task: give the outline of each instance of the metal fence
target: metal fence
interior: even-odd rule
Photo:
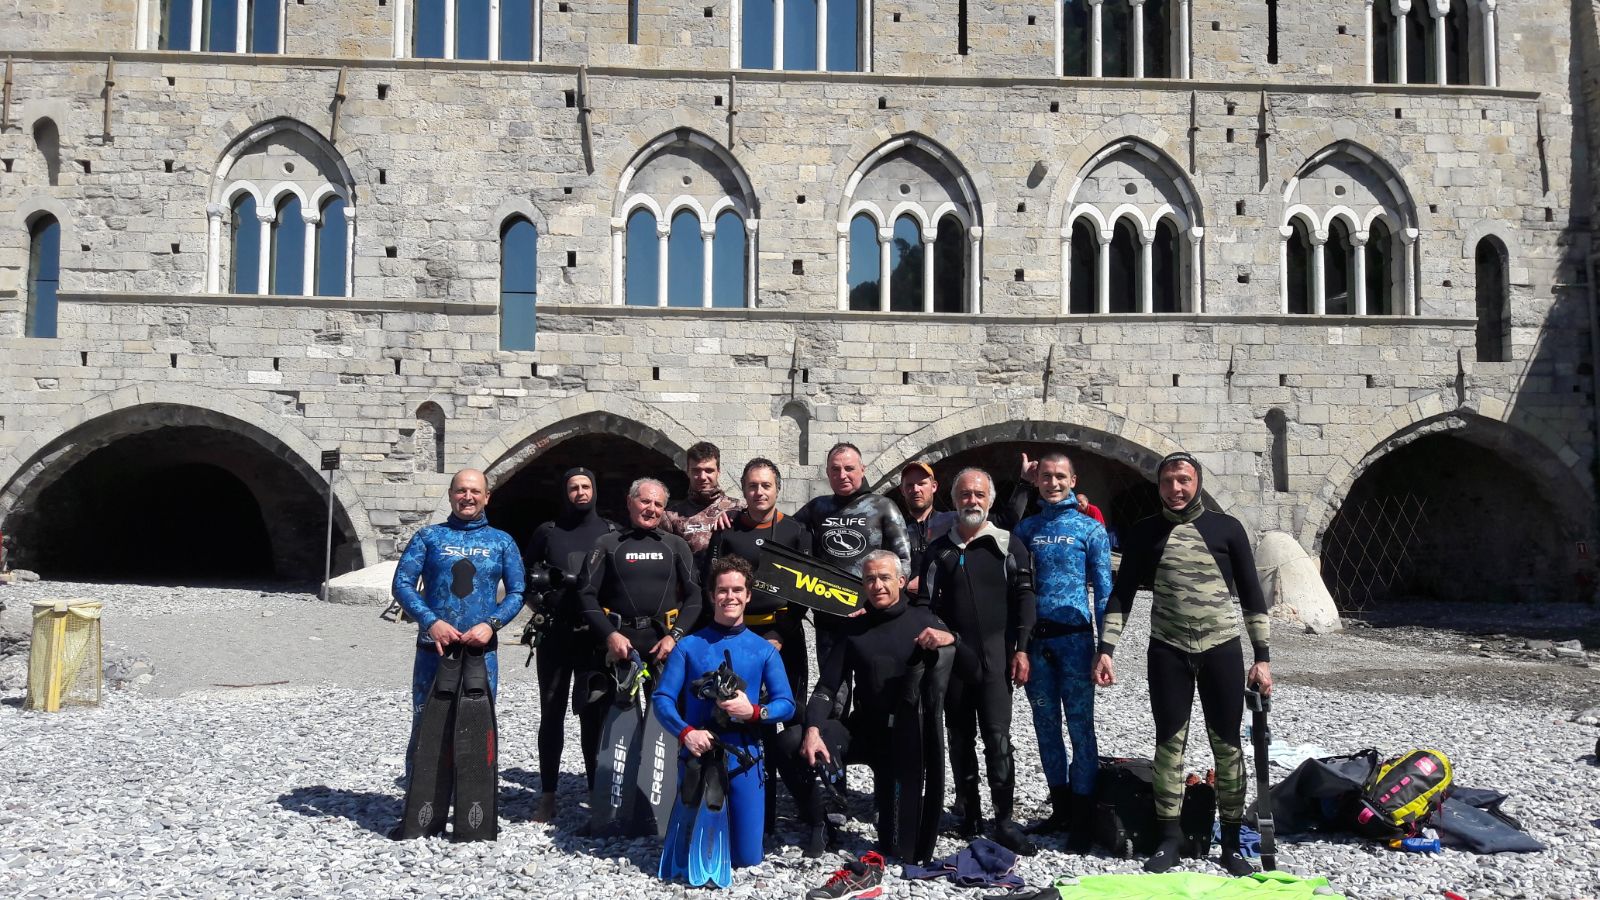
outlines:
[[[1345,611],[1364,611],[1404,590],[1408,574],[1415,568],[1428,520],[1427,499],[1408,493],[1371,496],[1363,499],[1346,499],[1324,537],[1321,558],[1322,577],[1339,608]]]

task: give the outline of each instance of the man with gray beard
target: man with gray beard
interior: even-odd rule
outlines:
[[[951,493],[958,515],[953,527],[929,544],[917,602],[927,606],[957,634],[955,663],[947,689],[945,708],[950,760],[962,822],[962,836],[975,836],[981,829],[981,804],[977,775],[976,738],[982,733],[988,784],[994,809],[993,840],[1021,855],[1032,855],[1036,849],[1013,821],[1015,785],[1013,751],[1010,734],[1013,688],[1027,683],[1029,672],[1027,649],[1036,614],[1031,558],[1025,543],[988,521],[995,491],[992,478],[982,469],[968,468],[958,474]]]

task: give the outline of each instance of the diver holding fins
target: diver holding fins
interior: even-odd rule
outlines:
[[[765,793],[760,723],[787,721],[796,714],[795,702],[777,650],[770,643],[744,626],[744,611],[750,600],[751,567],[742,558],[732,556],[715,559],[710,570],[713,623],[684,638],[669,656],[652,698],[651,710],[668,732],[677,735],[683,750],[680,756],[679,792],[665,838],[659,873],[663,880],[687,879],[694,886],[729,886],[732,868],[757,865],[764,856]]]

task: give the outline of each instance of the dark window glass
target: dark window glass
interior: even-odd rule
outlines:
[[[1132,13],[1131,6],[1124,0],[1106,0],[1102,5],[1102,75],[1108,77],[1131,77]]]
[[[861,14],[859,0],[829,0],[827,15],[827,69],[831,71],[861,71],[865,68],[860,49],[861,27]]]
[[[456,0],[455,37],[455,58],[486,60],[489,54],[489,0]]]
[[[443,58],[445,54],[445,22],[446,4],[452,0],[413,0],[413,13],[411,39],[412,45],[412,56],[418,58]]]
[[[229,292],[239,294],[260,292],[259,268],[260,259],[261,223],[257,214],[257,205],[252,195],[242,191],[233,201],[230,231],[230,271]]]
[[[193,0],[162,0],[162,17],[159,50],[189,50],[191,46],[191,33],[193,25]]]
[[[705,250],[699,219],[695,212],[685,209],[673,215],[668,243],[668,305],[675,307],[698,307],[702,305]]]
[[[1182,301],[1180,249],[1181,243],[1178,230],[1172,219],[1164,218],[1157,224],[1154,242],[1152,246],[1152,311],[1158,313],[1176,313],[1182,311]]]
[[[346,295],[347,249],[347,221],[345,200],[336,195],[324,200],[321,206],[317,231],[315,280],[315,293],[321,296],[342,296]]]
[[[1496,241],[1486,237],[1478,243],[1475,253],[1476,275],[1475,295],[1477,319],[1477,360],[1485,362],[1502,362],[1507,360],[1508,310],[1506,267],[1505,257]]]
[[[251,0],[248,42],[248,50],[252,53],[270,54],[280,52],[279,40],[280,36],[280,4],[283,0]]]
[[[934,311],[942,313],[958,313],[966,310],[967,254],[968,243],[965,229],[955,217],[947,215],[939,223],[934,249]]]
[[[1123,218],[1116,221],[1110,248],[1109,301],[1109,313],[1131,313],[1139,310],[1138,283],[1140,241],[1137,227],[1131,219]]]
[[[784,19],[784,54],[783,69],[795,71],[811,71],[817,69],[816,43],[817,39],[817,0],[786,0]]]
[[[1373,82],[1378,83],[1395,83],[1400,79],[1395,64],[1395,45],[1396,23],[1391,5],[1383,0],[1378,0],[1374,4],[1374,30],[1371,38],[1373,57]]]
[[[533,28],[534,0],[501,0],[500,10],[499,59],[506,60],[529,61],[534,60]]]
[[[625,304],[638,306],[657,306],[659,251],[656,218],[649,209],[639,208],[631,214],[627,223],[624,261],[625,283]]]
[[[1071,239],[1069,313],[1074,314],[1090,314],[1096,312],[1097,298],[1098,249],[1094,226],[1088,217],[1080,217],[1073,223]]]
[[[1086,0],[1064,0],[1062,12],[1063,24],[1063,73],[1067,76],[1087,76],[1091,74],[1092,32],[1091,12]]]
[[[1168,0],[1146,0],[1143,13],[1144,75],[1151,78],[1164,78],[1173,77],[1169,48],[1172,40],[1171,13]]]
[[[869,216],[862,214],[856,216],[852,221],[849,233],[849,260],[847,279],[849,306],[851,310],[880,310],[880,286],[881,264],[877,225]]]
[[[1399,312],[1393,289],[1393,238],[1389,229],[1381,219],[1375,219],[1369,229],[1368,240],[1364,250],[1367,313],[1374,315],[1392,315]]]
[[[1288,241],[1286,278],[1288,299],[1288,313],[1293,314],[1308,314],[1312,312],[1313,302],[1313,286],[1312,247],[1309,230],[1303,219],[1296,217],[1291,224],[1292,232]]]
[[[1431,64],[1432,42],[1429,38],[1431,33],[1431,14],[1427,11],[1425,2],[1414,2],[1406,17],[1404,38],[1407,43],[1407,81],[1412,84],[1424,84],[1433,82],[1433,69]]]
[[[268,293],[287,296],[300,295],[304,290],[304,274],[306,227],[299,198],[291,193],[280,199],[276,208],[276,221],[272,227],[271,280]]]
[[[1329,225],[1327,242],[1324,248],[1325,313],[1329,315],[1350,315],[1353,311],[1352,283],[1353,269],[1353,246],[1350,227],[1342,219],[1336,218]]]
[[[717,218],[713,243],[713,306],[735,308],[745,306],[746,269],[748,262],[746,232],[743,220],[737,213],[730,210],[724,212]]]
[[[741,30],[741,67],[752,69],[774,69],[774,51],[773,44],[775,33],[774,0],[743,0]]]
[[[537,231],[531,223],[520,217],[509,221],[502,231],[501,260],[501,296],[500,347],[506,350],[531,350],[535,348],[537,280]]]
[[[25,328],[25,335],[29,337],[52,338],[57,337],[57,297],[59,285],[60,223],[52,216],[44,215],[35,220],[30,227],[30,246],[27,306]]]
[[[922,311],[924,302],[924,275],[923,260],[925,249],[922,242],[921,227],[913,217],[907,215],[901,217],[895,222],[891,247],[891,284],[890,295],[891,311]]]
[[[233,52],[237,50],[238,28],[238,4],[232,0],[208,0],[203,3],[205,19],[205,27],[203,31],[203,49],[212,52]]]

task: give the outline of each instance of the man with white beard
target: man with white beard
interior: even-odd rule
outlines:
[[[958,474],[951,492],[958,516],[953,526],[929,545],[918,591],[918,602],[931,608],[957,635],[955,663],[948,685],[945,706],[950,760],[964,837],[979,833],[982,823],[975,740],[981,731],[994,817],[993,840],[1021,855],[1032,855],[1036,849],[1013,821],[1015,785],[1013,751],[1010,734],[1013,689],[1026,683],[1029,675],[1028,644],[1037,613],[1030,555],[1025,544],[988,520],[995,492],[992,478],[982,469],[968,468]]]

